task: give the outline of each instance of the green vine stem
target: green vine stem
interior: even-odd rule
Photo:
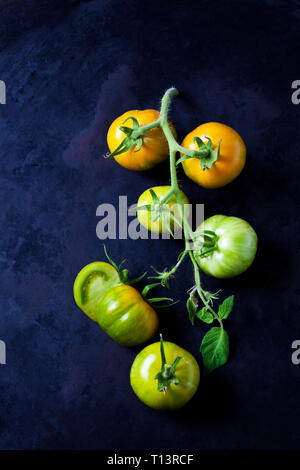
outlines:
[[[192,325],[195,316],[206,323],[212,323],[215,319],[220,326],[211,328],[204,337],[200,348],[203,358],[206,372],[209,372],[227,361],[229,353],[228,336],[223,327],[223,319],[227,318],[233,306],[233,296],[229,297],[220,305],[217,313],[213,308],[213,301],[218,298],[218,292],[212,293],[204,290],[201,285],[200,268],[195,258],[193,250],[193,243],[202,241],[202,256],[206,256],[215,249],[217,237],[215,233],[210,231],[194,232],[188,220],[179,188],[177,176],[177,164],[185,158],[197,158],[210,156],[214,162],[219,156],[220,148],[220,141],[217,151],[213,150],[212,141],[207,137],[209,143],[205,145],[203,141],[197,150],[189,150],[178,144],[171,130],[168,120],[168,113],[172,98],[180,93],[173,87],[167,90],[162,98],[159,118],[155,122],[139,127],[135,118],[131,118],[133,122],[132,128],[123,128],[126,135],[125,139],[111,156],[117,152],[121,153],[135,146],[141,147],[143,135],[151,129],[157,127],[161,128],[168,142],[171,183],[169,191],[159,203],[160,208],[165,205],[174,195],[180,210],[185,243],[185,249],[179,256],[177,263],[169,270],[158,271],[154,268],[156,275],[149,277],[160,282],[147,286],[144,290],[144,295],[153,287],[160,284],[169,288],[168,281],[174,275],[188,254],[193,266],[195,284],[192,288],[187,303],[187,307]],[[167,380],[175,380],[173,375],[166,377],[166,365],[164,361],[163,344],[161,339],[162,349],[162,370],[159,376],[159,388],[164,391]],[[197,311],[198,302],[195,296],[196,291],[204,306],[201,310]],[[178,152],[184,155],[176,163],[176,157]],[[146,208],[150,211],[154,208],[150,205]],[[199,142],[199,138],[195,136],[194,141]],[[169,370],[168,365],[168,375],[174,368]],[[209,168],[204,165],[202,169]],[[163,300],[172,300],[166,298]]]
[[[190,241],[193,241],[195,236],[193,231],[186,216],[184,208],[184,203],[181,196],[177,178],[176,165],[176,158],[177,152],[193,157],[204,155],[208,151],[195,150],[191,151],[179,145],[174,136],[169,125],[168,118],[168,113],[172,98],[180,93],[173,87],[166,91],[161,101],[161,106],[159,119],[147,125],[135,128],[131,134],[131,139],[136,140],[140,139],[146,132],[155,127],[160,127],[164,133],[168,142],[169,150],[169,155],[171,182],[171,186],[170,190],[160,202],[161,206],[166,204],[174,195],[177,203],[180,207],[186,247],[185,253],[181,260],[169,272],[157,273],[161,275],[160,279],[166,283],[169,277],[173,276],[180,265],[184,257],[188,253],[193,264],[194,270],[194,275],[196,287],[198,294],[205,307],[222,326],[222,321],[217,314],[212,308],[206,291],[201,287],[200,276],[200,269],[197,264],[192,251],[189,247]],[[154,275],[153,278],[159,278]]]
[[[168,119],[168,112],[172,97],[178,94],[177,88],[169,88],[162,99],[160,114],[159,124],[165,135],[168,142],[170,155],[170,164],[171,186],[170,191],[161,202],[161,204],[166,202],[174,195],[179,206],[180,206],[181,210],[186,246],[189,242],[189,240],[194,240],[194,234],[185,214],[184,208],[184,204],[182,200],[178,183],[176,168],[176,153],[180,152],[188,155],[188,150],[178,144],[173,135],[169,126]],[[206,296],[206,292],[202,289],[200,279],[200,269],[195,260],[192,250],[185,250],[188,252],[194,268],[194,275],[197,291],[200,298],[207,309],[211,312],[213,316],[220,324],[222,327],[222,321],[218,316],[216,312],[212,309]],[[173,275],[179,266],[176,265],[176,269],[173,268],[169,273]],[[195,155],[196,151],[192,153]]]
[[[162,335],[160,335],[160,345],[161,359],[162,363],[161,370],[154,378],[158,381],[158,391],[165,393],[169,385],[173,384],[177,385],[181,382],[178,379],[175,374],[176,368],[178,364],[183,358],[179,356],[174,360],[173,364],[167,364],[164,349],[164,345]]]

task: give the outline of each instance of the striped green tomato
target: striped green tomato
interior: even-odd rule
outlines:
[[[97,320],[101,328],[113,339],[117,342],[125,346],[135,346],[147,341],[153,336],[157,329],[158,325],[158,316],[150,304],[145,301],[137,290],[131,286],[122,284],[109,289],[100,300],[97,309]]]
[[[253,228],[244,220],[237,217],[230,217],[222,215],[215,215],[204,221],[197,229],[196,233],[199,233],[200,238],[203,231],[216,234],[212,239],[212,245],[193,250],[195,257],[200,267],[204,272],[217,278],[228,278],[236,276],[242,273],[251,266],[256,254],[257,248],[257,235]]]

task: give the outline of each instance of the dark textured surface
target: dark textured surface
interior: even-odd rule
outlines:
[[[114,0],[85,2],[12,0],[0,2],[0,77],[7,85],[7,106],[0,106],[1,196],[1,293],[0,338],[7,343],[7,366],[0,366],[0,448],[5,449],[108,449],[145,448],[194,449],[299,448],[299,390],[300,368],[291,363],[291,342],[300,337],[298,272],[299,258],[299,141],[300,107],[291,103],[291,82],[299,78],[299,30],[300,12],[296,2],[233,0],[143,2]],[[74,276],[86,263],[103,258],[102,242],[96,238],[96,207],[103,202],[117,203],[119,195],[127,195],[131,205],[148,186],[165,184],[168,178],[167,164],[145,173],[130,172],[101,157],[107,150],[105,138],[108,125],[118,115],[131,108],[158,107],[162,92],[173,84],[182,92],[172,106],[172,117],[181,138],[199,123],[214,120],[230,124],[244,137],[248,150],[247,165],[240,177],[227,187],[212,191],[200,188],[181,174],[183,188],[193,203],[204,202],[206,216],[221,213],[243,217],[254,226],[259,236],[259,251],[253,267],[239,278],[220,282],[203,276],[204,284],[211,289],[223,287],[223,294],[236,293],[236,305],[227,326],[232,341],[232,356],[229,364],[203,380],[197,396],[186,408],[176,413],[160,413],[147,408],[136,399],[129,386],[129,369],[137,351],[124,349],[111,340],[74,305],[72,291]],[[112,257],[119,261],[126,255],[134,275],[153,264],[159,267],[170,266],[181,248],[180,241],[107,241]],[[199,325],[191,328],[183,302],[167,312],[161,311],[161,330],[168,339],[188,349],[200,360],[198,350],[205,328]],[[183,299],[191,281],[190,267],[185,266],[172,285]]]

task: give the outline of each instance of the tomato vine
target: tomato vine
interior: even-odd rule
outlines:
[[[149,277],[159,282],[146,286],[143,292],[147,292],[153,287],[160,284],[165,287],[169,287],[169,282],[188,255],[192,265],[194,274],[194,284],[190,290],[186,304],[190,320],[193,325],[196,318],[205,323],[210,324],[216,321],[219,327],[212,327],[203,338],[200,349],[203,357],[205,371],[209,372],[227,362],[229,354],[229,340],[222,321],[227,318],[232,309],[234,296],[230,296],[222,302],[216,311],[214,304],[219,296],[219,291],[214,294],[203,289],[201,282],[200,269],[194,254],[194,248],[200,249],[200,256],[204,257],[209,255],[214,249],[217,236],[214,232],[206,230],[194,232],[186,215],[184,204],[179,187],[177,175],[177,164],[186,159],[193,158],[199,159],[202,171],[210,167],[219,158],[221,141],[215,151],[211,140],[208,136],[205,144],[198,136],[194,139],[199,149],[194,150],[186,149],[179,144],[173,134],[168,119],[168,113],[172,98],[178,94],[178,90],[172,87],[167,90],[162,98],[159,118],[155,121],[140,127],[138,121],[133,117],[128,117],[125,121],[132,120],[132,127],[121,126],[120,130],[125,133],[125,138],[110,156],[115,156],[135,147],[139,151],[143,143],[143,137],[146,132],[156,127],[161,128],[168,142],[171,183],[170,189],[160,202],[153,189],[151,195],[154,203],[135,208],[138,210],[146,210],[152,212],[156,220],[159,216],[164,224],[164,215],[166,211],[166,204],[174,196],[179,206],[182,218],[182,224],[185,242],[185,249],[179,256],[176,264],[170,269],[158,270],[154,268],[155,275]],[[176,161],[178,151],[184,155]],[[174,215],[169,212],[167,216],[174,220]],[[199,299],[202,303],[203,307],[198,310]],[[167,298],[163,300],[172,300]]]

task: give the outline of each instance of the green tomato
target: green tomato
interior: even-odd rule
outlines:
[[[200,249],[195,249],[194,254],[197,261],[200,267],[204,272],[217,278],[228,278],[236,276],[240,274],[250,267],[255,257],[257,249],[257,236],[254,230],[245,220],[235,217],[230,217],[222,215],[215,215],[204,221],[197,229],[196,234],[205,231],[214,232],[215,236],[208,241],[207,245]]]
[[[175,196],[173,195],[165,205],[168,210],[173,214],[173,217],[179,222],[174,224],[174,219],[165,213],[164,217],[165,223],[159,218],[156,220],[151,220],[151,214],[155,217],[155,211],[139,210],[137,212],[138,219],[141,225],[153,233],[167,233],[169,232],[167,227],[169,226],[172,231],[181,226],[182,218],[180,207],[177,203]],[[151,188],[155,193],[159,201],[163,199],[171,189],[171,186],[158,186],[156,187],[150,188],[143,192],[139,198],[138,203],[138,207],[155,204],[150,191]],[[185,214],[188,218],[189,210],[188,204],[189,204],[187,196],[181,191],[180,192],[184,204],[187,205],[185,208]]]
[[[147,405],[152,408],[164,410],[181,408],[192,398],[198,387],[200,379],[200,370],[196,359],[187,351],[173,343],[169,342],[162,342],[162,338],[160,342],[154,343],[146,347],[138,354],[133,363],[130,374],[130,380],[133,390],[140,400]]]
[[[144,300],[139,292],[131,286],[122,284],[108,290],[100,300],[97,307],[97,320],[100,326],[112,339],[121,344],[127,346],[133,346],[138,345],[147,341],[153,336],[157,329],[158,325],[158,318],[156,313],[150,305]]]
[[[104,294],[112,287],[120,284],[120,281],[118,273],[111,265],[105,262],[93,262],[84,267],[77,276],[74,283],[73,292],[75,301],[79,308],[85,312],[92,320],[96,321],[96,312],[99,301]]]

